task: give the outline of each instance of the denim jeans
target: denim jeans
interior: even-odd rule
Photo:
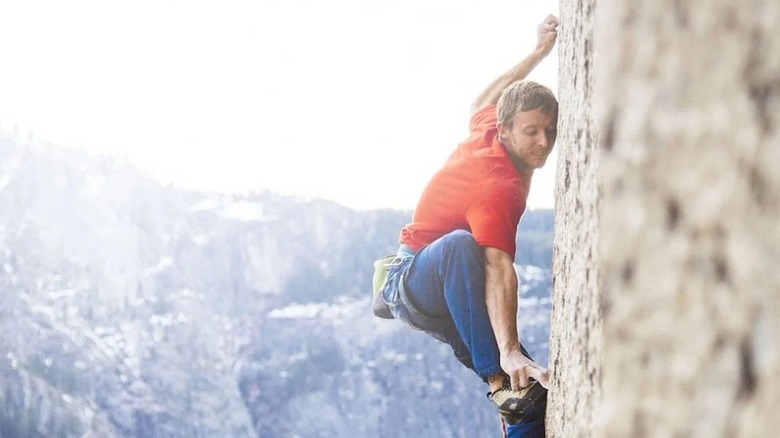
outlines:
[[[545,422],[546,400],[545,403],[527,414],[524,420],[518,423],[506,426],[507,434],[508,438],[545,438]]]
[[[501,373],[499,350],[489,318],[485,298],[485,265],[482,250],[468,231],[457,230],[441,237],[415,254],[403,245],[388,273],[388,280],[382,292],[394,317],[414,328],[422,331],[451,346],[457,359],[484,380],[489,376]],[[531,415],[525,422],[507,427],[509,431],[522,431],[519,436],[544,436],[544,412],[542,407],[540,416]],[[531,357],[521,344],[520,349],[526,356]],[[540,431],[542,435],[533,435]]]

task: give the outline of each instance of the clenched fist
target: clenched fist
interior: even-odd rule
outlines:
[[[538,38],[536,50],[544,56],[548,55],[551,51],[555,43],[557,36],[558,19],[553,15],[549,15],[537,26],[537,34]]]

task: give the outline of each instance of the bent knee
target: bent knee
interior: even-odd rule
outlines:
[[[478,252],[479,247],[473,235],[469,231],[463,230],[455,230],[446,235],[447,243],[458,250],[467,250],[471,252]]]

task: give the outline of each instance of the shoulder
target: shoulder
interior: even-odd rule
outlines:
[[[497,114],[496,105],[489,105],[475,112],[471,117],[469,127],[471,132],[479,130],[495,129],[497,124]]]

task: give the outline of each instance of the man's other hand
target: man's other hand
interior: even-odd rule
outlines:
[[[549,382],[549,375],[548,370],[537,364],[517,350],[505,355],[501,355],[501,366],[504,371],[510,378],[512,390],[516,391],[529,385],[529,377],[537,380],[543,387],[548,388]]]
[[[542,55],[545,56],[551,52],[557,38],[558,18],[551,14],[550,13],[537,28],[537,34],[538,38],[536,50]]]

